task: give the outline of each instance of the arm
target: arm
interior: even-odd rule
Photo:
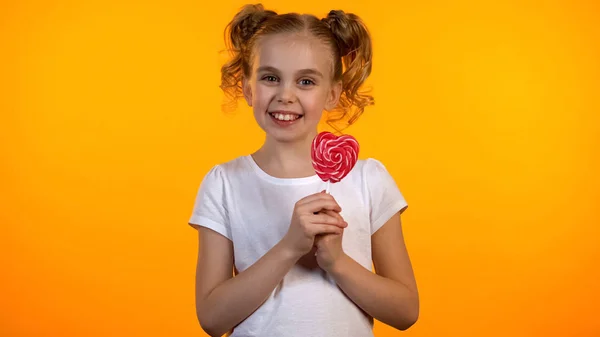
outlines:
[[[377,275],[366,269],[350,257],[345,254],[331,267],[330,273],[344,293],[357,305],[374,318],[399,330],[406,330],[417,321],[419,313],[419,300],[417,287],[412,268],[403,238],[400,215],[396,214],[377,231],[372,236],[372,254]]]
[[[196,275],[196,300],[197,316],[203,330],[211,336],[221,336],[232,329],[245,319],[261,305],[299,258],[280,243],[275,246],[251,266],[232,278],[233,262],[233,246],[231,241],[223,236],[209,229],[201,227],[199,231],[199,252]]]

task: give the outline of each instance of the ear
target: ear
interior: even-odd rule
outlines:
[[[245,99],[247,103],[251,108],[252,106],[252,92],[250,84],[248,80],[244,77],[242,79],[242,92]]]
[[[337,106],[342,90],[342,83],[341,81],[337,81],[333,83],[327,98],[325,109],[329,111],[333,109]]]

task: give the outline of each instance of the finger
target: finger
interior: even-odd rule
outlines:
[[[343,224],[343,227],[347,227],[348,225],[339,212],[337,212],[329,210],[324,210],[320,212],[323,213],[333,217],[337,218],[339,222]]]
[[[298,207],[307,204],[316,200],[334,200],[334,199],[330,194],[322,193],[324,192],[320,192],[305,197],[299,200],[296,204]]]
[[[332,217],[336,218],[342,224],[344,224],[343,228],[347,226],[347,223],[343,218],[339,212],[328,210],[323,210],[319,212],[315,212],[314,214],[325,214]]]
[[[311,212],[311,213],[318,212],[322,210],[330,210],[338,212],[341,212],[341,208],[335,200],[331,199],[327,199],[325,200],[315,200],[305,204],[299,207],[299,211],[302,213],[306,213]]]
[[[324,224],[337,226],[341,228],[342,228],[346,227],[345,223],[336,217],[328,215],[323,213],[319,213],[319,214],[311,216],[310,218],[310,222],[314,224]]]
[[[310,226],[309,233],[310,235],[315,236],[322,234],[341,234],[342,232],[344,230],[336,226],[317,224]]]

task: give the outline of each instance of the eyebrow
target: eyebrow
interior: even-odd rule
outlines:
[[[315,69],[309,68],[311,69],[302,69],[297,72],[298,74],[303,75],[313,75],[321,77],[323,77],[323,74],[319,71]],[[262,66],[257,69],[257,72],[267,72],[280,73],[280,72],[277,68],[270,66]]]

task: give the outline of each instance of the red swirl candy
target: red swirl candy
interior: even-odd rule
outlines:
[[[350,172],[357,162],[359,149],[359,145],[356,139],[350,135],[336,136],[329,132],[320,132],[314,139],[312,143],[311,153],[313,166],[318,176],[324,181],[334,183],[338,182],[346,176]]]

